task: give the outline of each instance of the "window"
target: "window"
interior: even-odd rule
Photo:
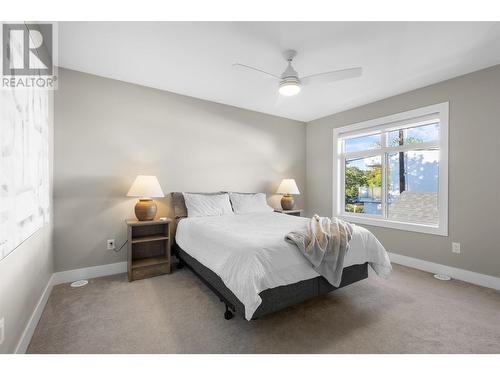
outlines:
[[[0,90],[0,261],[14,251],[18,246],[50,221],[50,174],[49,170],[50,154],[49,142],[50,138],[50,114],[51,108],[49,90],[37,88],[34,82],[44,78],[43,68],[24,78],[33,85]],[[11,53],[7,53],[2,64],[8,67],[15,66],[13,56],[22,58],[24,43],[29,39],[14,37],[9,41]],[[36,52],[50,55],[42,35],[40,41],[44,42],[42,48],[29,49]],[[11,78],[17,80],[25,73],[11,70]],[[33,35],[30,24],[29,33],[22,33],[26,38]]]
[[[448,102],[343,127],[334,130],[334,211],[336,215],[353,222],[447,236],[448,150]]]
[[[30,88],[11,90],[0,90],[0,243],[0,261],[9,254],[24,241],[49,222],[50,218],[49,159],[49,95],[47,91]]]

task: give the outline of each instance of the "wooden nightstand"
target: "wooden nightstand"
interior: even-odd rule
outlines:
[[[131,220],[127,220],[128,234],[128,277],[129,281],[142,279],[163,274],[167,274],[171,272],[171,252],[170,227],[171,219],[165,220],[141,221]]]
[[[294,216],[301,216],[303,211],[302,209],[286,210],[280,209],[276,209],[273,211],[280,213],[286,214]]]

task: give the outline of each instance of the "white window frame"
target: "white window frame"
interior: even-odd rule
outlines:
[[[448,236],[448,139],[449,117],[449,103],[445,102],[416,109],[333,129],[333,212],[336,216],[348,221],[362,224],[444,236]],[[382,139],[382,146],[377,149],[348,153],[349,158],[356,157],[369,157],[381,155],[382,160],[382,177],[384,182],[382,186],[382,216],[345,212],[345,156],[343,152],[341,139],[351,137],[373,133],[390,130],[391,128],[398,129],[415,126],[435,118],[439,118],[440,128],[440,134],[439,141],[392,147],[387,147],[387,132]],[[386,214],[387,185],[386,180],[386,156],[388,151],[395,152],[428,148],[439,148],[439,158],[438,205],[439,219],[437,225],[432,225],[395,221],[385,218]]]

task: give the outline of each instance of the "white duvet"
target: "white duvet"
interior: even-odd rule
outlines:
[[[310,219],[277,213],[254,213],[250,214],[185,218],[180,221],[177,228],[176,243],[187,253],[219,276],[225,284],[245,306],[245,317],[249,321],[262,301],[258,293],[264,290],[313,278],[319,276],[307,259],[302,255],[296,246],[285,241],[284,236],[291,231],[304,228]],[[350,247],[344,261],[344,268],[356,264],[368,262],[378,275],[385,277],[391,273],[391,265],[385,249],[371,232],[364,228],[354,225],[353,237],[349,243]]]

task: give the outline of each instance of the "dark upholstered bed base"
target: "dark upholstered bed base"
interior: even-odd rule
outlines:
[[[255,312],[252,319],[256,319],[268,314],[305,301],[318,296],[325,294],[338,288],[333,286],[324,278],[320,276],[315,278],[287,285],[264,290],[259,294],[262,299],[262,303]],[[232,316],[228,309],[229,308],[244,317],[245,313],[244,305],[239,300],[225,285],[219,276],[192,257],[176,245],[174,251],[179,260],[181,265],[186,264],[226,305],[226,312],[225,316],[227,320]],[[368,270],[367,263],[359,265],[354,265],[347,267],[343,270],[342,279],[339,288],[346,286],[360,280],[364,279],[368,277]]]

